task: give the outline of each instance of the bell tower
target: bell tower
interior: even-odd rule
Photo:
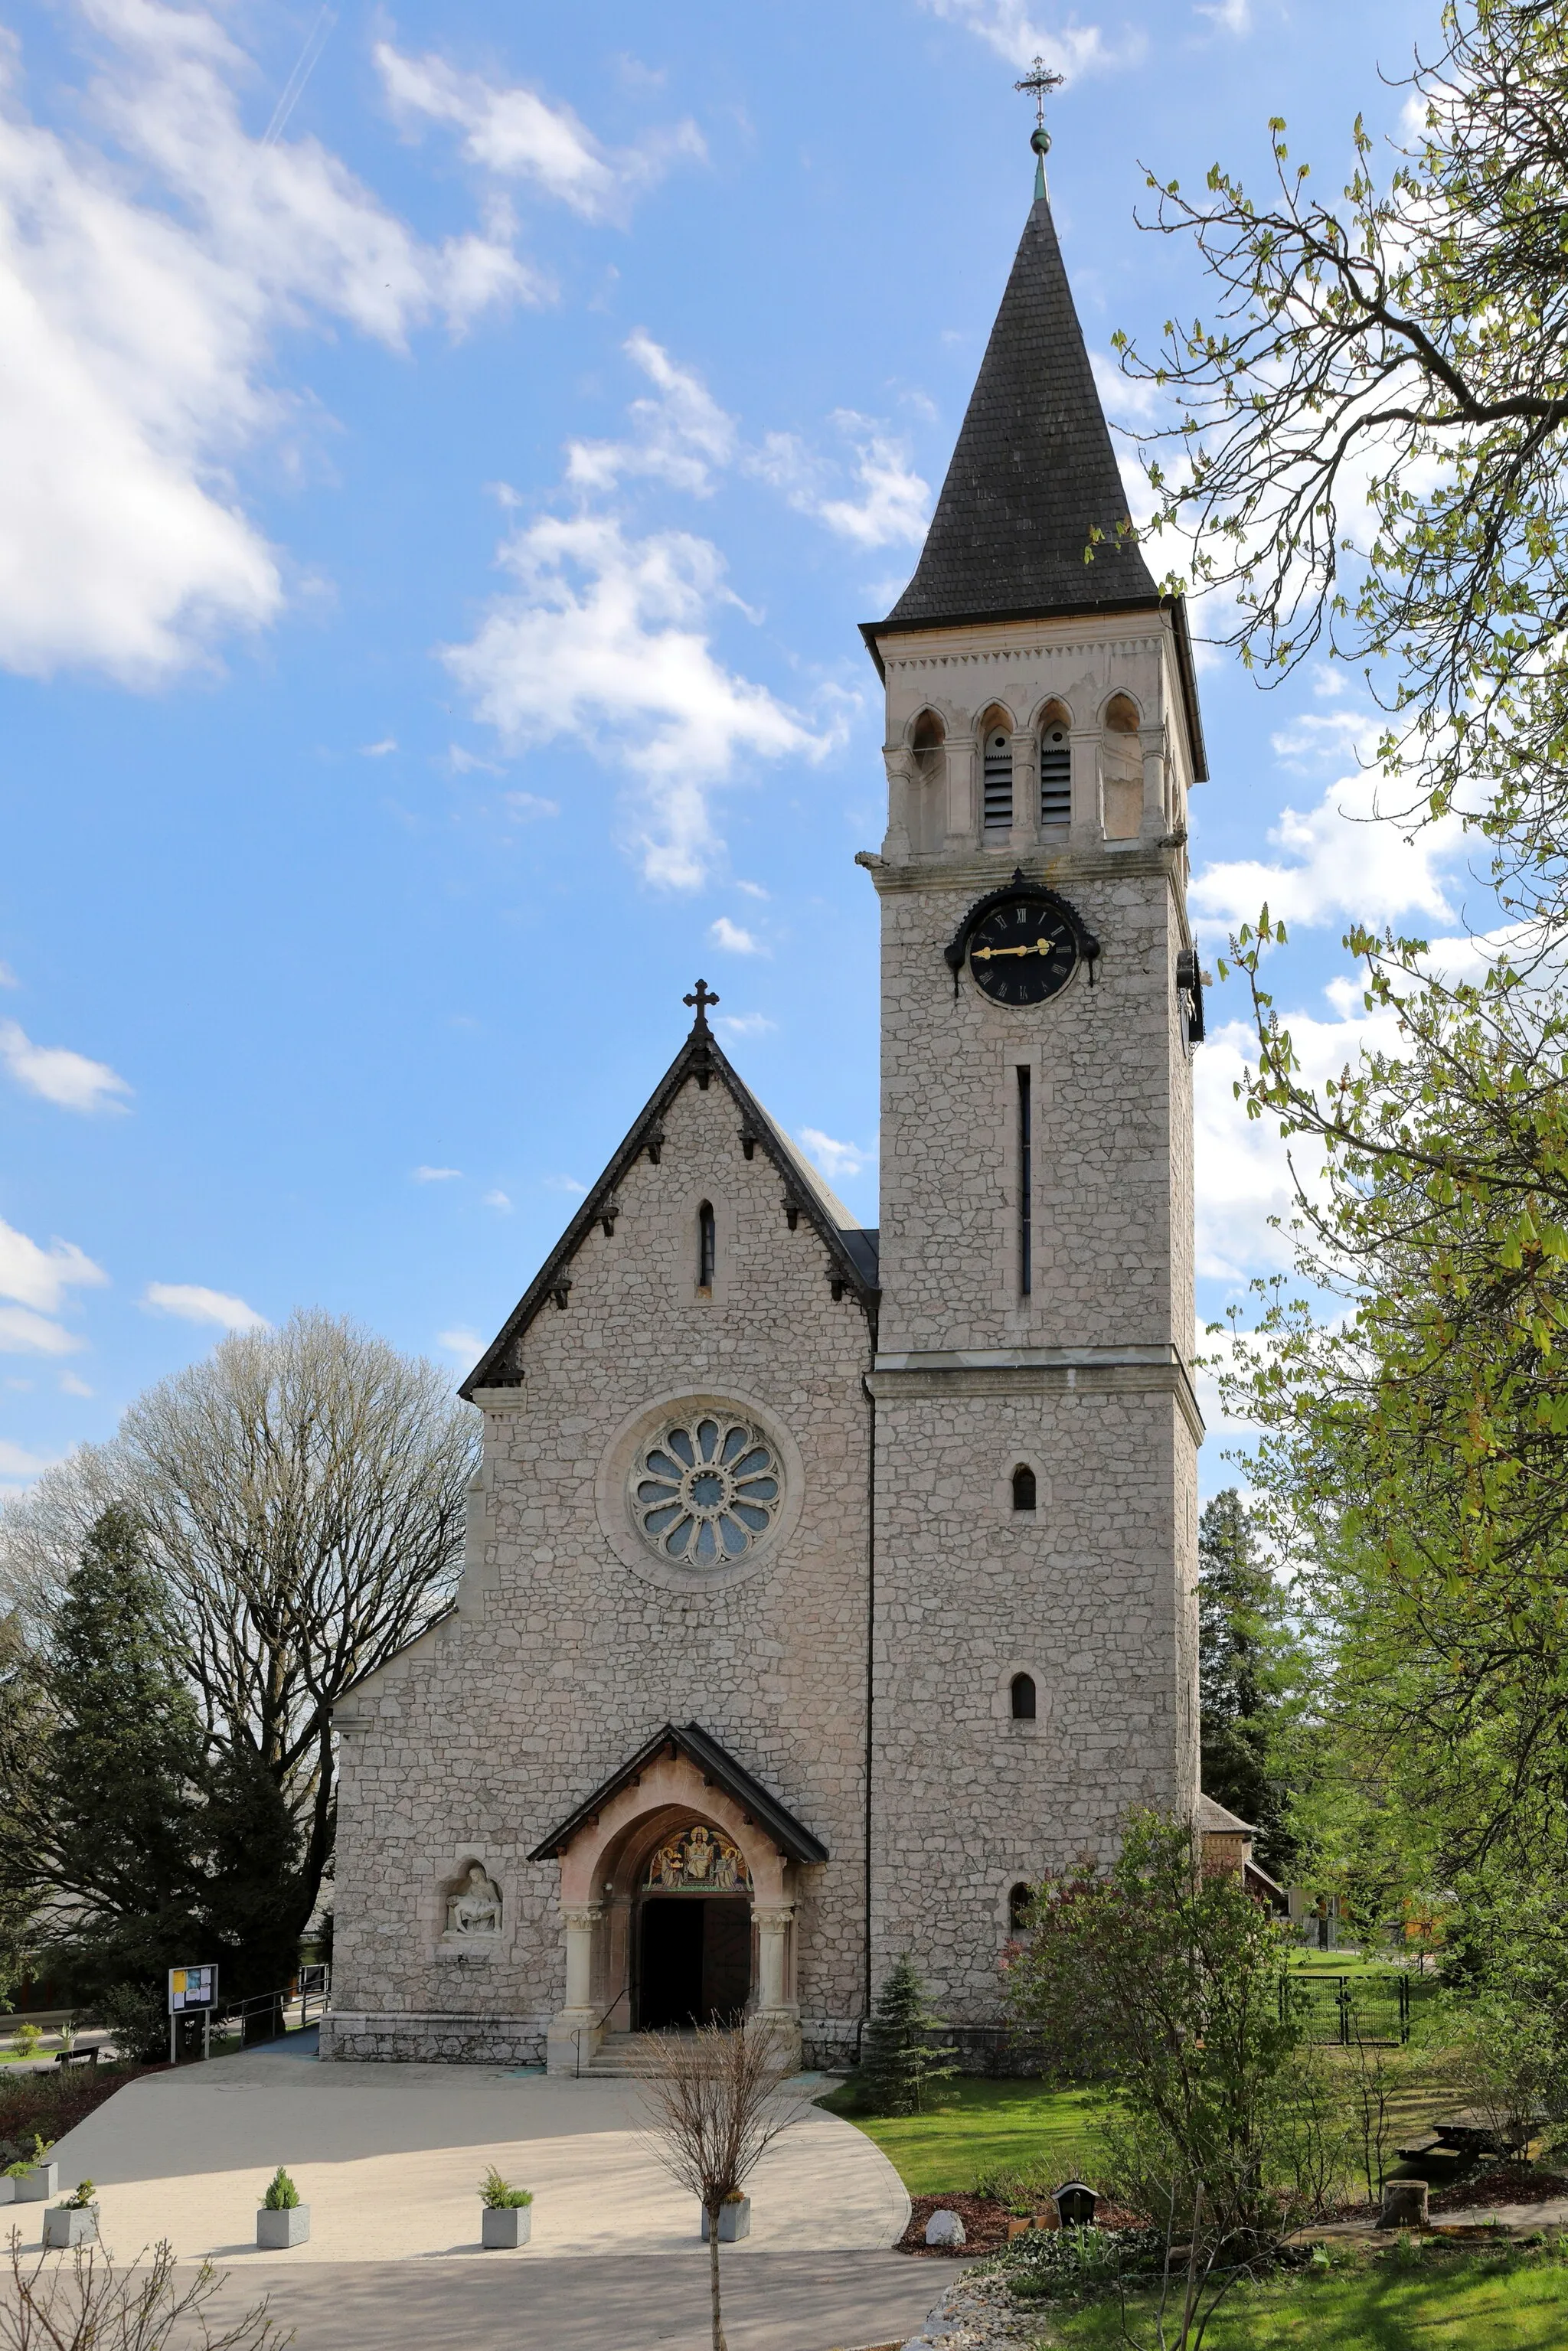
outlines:
[[[1195,1331],[1191,1059],[1202,1031],[1201,982],[1186,910],[1188,792],[1206,774],[1190,646],[1181,601],[1158,592],[1137,544],[1044,191],[1042,129],[1035,195],[917,570],[890,615],[862,631],[885,686],[888,827],[879,855],[862,855],[879,895],[882,927],[881,1311],[875,1370],[876,1451],[870,1875],[873,1979],[908,1950],[956,2023],[998,2014],[998,1962],[1019,1886],[1091,1847],[1106,1855],[1131,1804],[1191,1814],[1197,1799],[1196,1451],[1203,1432],[1190,1375]]]

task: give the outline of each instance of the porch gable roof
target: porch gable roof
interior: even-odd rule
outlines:
[[[585,1826],[589,1825],[622,1789],[636,1782],[665,1749],[683,1755],[700,1771],[704,1781],[719,1786],[770,1838],[785,1857],[800,1864],[820,1865],[829,1858],[828,1849],[698,1724],[692,1722],[681,1728],[667,1722],[529,1854],[529,1861],[539,1862],[558,1857]]]

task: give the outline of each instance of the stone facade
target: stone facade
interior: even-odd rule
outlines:
[[[452,1613],[343,1704],[335,2003],[321,2034],[324,2054],[591,2066],[649,2012],[684,1912],[719,1886],[659,1879],[657,1856],[701,1825],[698,1854],[725,1852],[727,1912],[706,1911],[701,1936],[752,1932],[749,2001],[821,2064],[850,2061],[875,1985],[909,1951],[975,2063],[1004,2064],[998,1974],[1014,1888],[1088,1850],[1105,1855],[1132,1804],[1193,1814],[1197,1797],[1192,1108],[1186,810],[1202,759],[1180,614],[1145,586],[1125,608],[870,631],[887,691],[888,831],[869,869],[883,917],[882,1228],[862,1234],[751,1097],[707,1033],[701,986],[692,1038],[465,1389],[485,1417],[462,1591]],[[1065,901],[1098,948],[1042,1003],[998,1004],[946,956],[972,907],[1016,872]],[[1009,291],[1061,265],[1038,205]],[[1019,1071],[1028,1072],[1031,1150],[1027,1280]],[[1051,277],[1041,311],[1059,343],[1066,287]],[[961,587],[962,529],[944,538],[943,578]],[[1030,1681],[1033,1711],[1015,1712],[1015,1677]]]

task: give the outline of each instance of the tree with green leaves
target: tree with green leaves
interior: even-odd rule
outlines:
[[[860,2103],[872,2112],[886,2115],[909,2115],[922,2112],[927,2088],[955,2073],[955,2050],[936,2041],[945,2024],[930,2009],[923,1981],[907,1953],[897,1961],[884,1980],[866,2028],[856,2085]]]
[[[1056,2074],[1109,2084],[1117,2109],[1105,2138],[1108,2182],[1162,2227],[1169,2249],[1186,2248],[1176,2283],[1176,2330],[1160,2340],[1196,2346],[1228,2286],[1321,2210],[1341,2158],[1326,2083],[1306,2040],[1282,1932],[1232,1874],[1206,1876],[1193,1829],[1145,1812],[1126,1820],[1118,1856],[1105,1871],[1090,1866],[1046,1878],[1037,1891],[1029,1934],[1007,1971],[1007,1998],[1012,2016],[1035,2037]]]
[[[148,1562],[144,1533],[131,1512],[110,1507],[93,1524],[58,1614],[49,1656],[30,1674],[31,1704],[6,1723],[0,1849],[5,1883],[28,1888],[42,1911],[41,1932],[87,1991],[126,1980],[149,1980],[190,1955],[200,1932],[204,1746],[199,1715],[178,1665],[165,1588]]]
[[[1388,715],[1380,759],[1415,821],[1458,808],[1497,842],[1500,881],[1527,913],[1563,922],[1568,832],[1568,22],[1556,0],[1448,0],[1431,55],[1417,58],[1406,84],[1414,131],[1384,158],[1358,116],[1350,177],[1336,196],[1290,154],[1284,120],[1273,120],[1274,184],[1260,195],[1217,162],[1198,196],[1150,174],[1158,209],[1149,226],[1195,248],[1216,288],[1213,316],[1168,320],[1157,351],[1116,338],[1128,372],[1176,394],[1181,413],[1151,438],[1150,472],[1159,505],[1153,527],[1185,541],[1191,582],[1226,590],[1236,616],[1225,637],[1269,681],[1324,652],[1365,670]]]
[[[1295,1841],[1286,1822],[1289,1780],[1285,1746],[1295,1714],[1299,1667],[1283,1593],[1260,1549],[1256,1522],[1232,1487],[1211,1499],[1200,1516],[1198,1543],[1200,1765],[1203,1792],[1259,1828],[1258,1859],[1277,1876],[1294,1859]]]

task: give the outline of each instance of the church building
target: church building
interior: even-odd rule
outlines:
[[[687,1035],[601,1176],[462,1390],[485,1421],[460,1591],[445,1616],[342,1701],[335,1991],[322,2056],[536,2064],[586,2075],[633,2064],[639,2031],[747,2013],[767,2019],[811,2065],[843,2066],[889,1968],[908,1953],[972,2064],[1001,2061],[1000,1961],[1030,1882],[1087,1851],[1108,1856],[1131,1805],[1196,1817],[1197,1785],[1192,1054],[1202,1033],[1202,981],[1186,917],[1188,792],[1206,767],[1184,607],[1157,590],[1136,541],[1061,259],[1042,173],[917,570],[890,615],[862,631],[886,695],[887,831],[863,866],[881,912],[881,1228],[859,1227],[720,1050],[699,981]]]

